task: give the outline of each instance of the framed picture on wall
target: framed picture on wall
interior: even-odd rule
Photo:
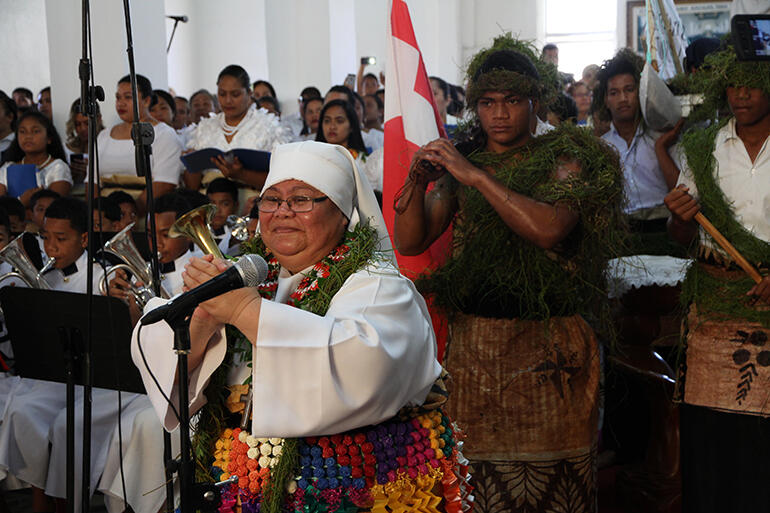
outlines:
[[[730,31],[730,1],[679,0],[675,0],[676,7],[684,28],[688,43],[702,37],[721,37]],[[647,18],[644,0],[635,0],[627,2],[626,8],[627,26],[627,38],[626,45],[641,55],[646,54],[646,32]]]

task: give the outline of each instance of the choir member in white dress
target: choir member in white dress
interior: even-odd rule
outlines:
[[[32,164],[36,165],[35,176],[36,185],[20,193],[19,198],[23,205],[28,206],[31,195],[41,188],[50,189],[62,195],[68,195],[73,182],[69,167],[64,161],[65,156],[61,141],[52,123],[47,117],[36,111],[28,111],[20,117],[16,130],[16,137],[3,156],[7,160],[0,169],[0,195],[7,195],[9,186],[8,168],[15,164]]]
[[[88,162],[88,126],[89,122],[87,117],[81,113],[79,98],[72,103],[67,121],[65,125],[65,140],[64,149],[66,157],[66,161],[70,166],[74,183],[82,183],[86,175]],[[104,130],[101,113],[98,104],[96,104],[96,132],[95,137]]]
[[[186,149],[190,151],[212,148],[227,151],[240,148],[272,152],[277,146],[292,141],[292,135],[280,122],[279,118],[260,109],[251,101],[251,86],[248,74],[241,66],[229,65],[220,72],[217,82],[217,96],[222,112],[207,118],[201,118],[195,130],[188,139]],[[237,158],[230,162],[221,157],[212,160],[212,170],[206,172],[207,177],[204,183],[201,173],[184,172],[184,184],[191,189],[196,190],[221,174],[230,179],[260,189],[267,174],[265,169],[245,169]],[[217,171],[221,172],[208,177],[209,173]]]
[[[340,145],[346,148],[354,158],[359,169],[363,168],[368,157],[366,148],[359,125],[358,117],[352,105],[344,100],[335,99],[327,102],[323,107],[321,111],[318,132],[316,141]]]
[[[320,115],[323,105],[323,99],[319,97],[317,98],[309,98],[304,104],[304,119],[302,128],[297,137],[300,140],[315,140],[316,138],[320,123]]]
[[[108,130],[103,130],[97,138],[102,188],[113,186],[126,186],[144,188],[144,178],[137,176],[135,160],[135,148],[131,136],[131,127],[133,120],[132,96],[129,77],[125,76],[118,83],[116,97],[116,110],[122,122]],[[153,196],[157,198],[173,190],[179,184],[182,168],[180,158],[182,146],[175,130],[170,126],[155,119],[150,115],[149,108],[152,96],[152,85],[146,77],[137,74],[137,87],[140,121],[152,123],[155,132],[150,161],[153,183]],[[143,189],[137,198],[138,215],[143,215],[146,207],[146,193]]]

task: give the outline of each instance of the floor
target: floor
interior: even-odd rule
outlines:
[[[6,504],[0,504],[0,513],[27,513],[32,511],[32,495],[30,489],[23,489],[10,492],[2,492],[2,498]],[[92,500],[91,509],[91,513],[106,513],[102,494],[95,494]]]

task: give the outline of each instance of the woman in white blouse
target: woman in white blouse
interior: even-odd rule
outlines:
[[[97,139],[102,188],[112,184],[117,186],[134,185],[141,187],[144,179],[137,177],[134,144],[131,138],[131,127],[134,120],[132,101],[132,94],[129,76],[125,76],[118,83],[115,107],[122,122],[108,130],[102,130]],[[137,75],[137,87],[140,121],[152,123],[155,132],[150,162],[153,181],[153,196],[157,197],[172,191],[179,183],[182,168],[180,158],[182,147],[176,132],[172,127],[153,118],[150,113],[149,108],[153,93],[151,82],[145,76]],[[137,209],[140,216],[145,212],[147,191],[143,190],[137,199]]]
[[[229,65],[220,72],[217,82],[217,97],[220,104],[221,112],[208,118],[202,118],[187,143],[187,150],[199,150],[207,148],[215,148],[225,151],[236,149],[248,149],[272,152],[276,146],[291,141],[291,135],[287,129],[280,124],[279,118],[261,109],[257,109],[251,100],[251,92],[250,79],[245,69],[237,65]],[[246,169],[236,157],[229,163],[223,156],[212,159],[212,172],[218,170],[226,177],[260,190],[267,175],[267,169]],[[200,188],[203,178],[200,173],[184,172],[184,182],[188,188],[196,190]],[[206,176],[206,183],[220,175]]]
[[[0,196],[9,194],[9,189],[16,189],[9,186],[8,168],[15,164],[35,164],[35,181],[36,185],[25,190],[19,190],[15,193],[26,207],[30,198],[35,192],[43,188],[50,189],[64,196],[69,194],[73,182],[69,167],[64,160],[65,156],[61,140],[52,123],[46,116],[36,111],[28,111],[19,118],[16,129],[16,135],[10,146],[3,154],[5,161],[0,169]]]

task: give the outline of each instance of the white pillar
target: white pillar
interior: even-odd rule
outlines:
[[[82,54],[81,31],[81,0],[45,0],[45,8],[48,30],[48,50],[50,57],[50,74],[54,120],[60,133],[64,138],[64,127],[71,103],[80,96],[80,85],[78,75],[78,64]],[[91,23],[93,46],[93,66],[95,82],[104,88],[106,100],[100,105],[105,126],[110,126],[119,122],[114,107],[114,97],[118,80],[128,73],[128,66],[125,21],[122,2],[114,1],[91,2]],[[163,3],[152,0],[133,0],[130,5],[136,72],[148,77],[156,89],[167,89],[167,71]]]
[[[471,0],[406,0],[418,44],[421,50],[428,74],[442,77],[450,83],[459,84],[461,80],[463,64],[462,51],[462,40],[458,36],[462,28],[473,25],[473,12],[461,23],[462,15],[461,6]],[[356,70],[361,56],[376,56],[377,64],[366,70],[377,74],[386,67],[386,42],[387,22],[389,4],[388,0],[367,0],[365,4],[360,2],[356,3],[355,16],[356,40],[359,52],[355,60]]]
[[[389,0],[367,0],[364,5],[357,4],[355,11],[356,45],[358,52],[355,65],[357,71],[361,57],[375,57],[377,61],[375,65],[369,66],[364,71],[373,73],[379,77],[379,73],[385,70],[387,57],[386,46],[387,23]]]
[[[349,73],[356,74],[359,64],[356,40],[356,27],[355,4],[353,0],[328,0],[329,20],[329,35],[330,77],[333,85],[342,84]],[[359,1],[358,8],[365,8],[365,3]]]
[[[35,98],[40,89],[50,84],[50,77],[44,0],[0,0],[0,33],[3,41],[0,53],[0,89],[10,96],[16,87],[25,87],[31,90]]]
[[[323,95],[334,82],[331,72],[331,49],[329,2],[316,0],[297,0],[293,1],[275,0],[267,0],[265,12],[269,76],[272,84],[276,87],[284,115],[298,111],[297,99],[302,89],[307,86],[317,86]],[[352,26],[346,31],[353,32]],[[337,30],[345,30],[343,26]]]

